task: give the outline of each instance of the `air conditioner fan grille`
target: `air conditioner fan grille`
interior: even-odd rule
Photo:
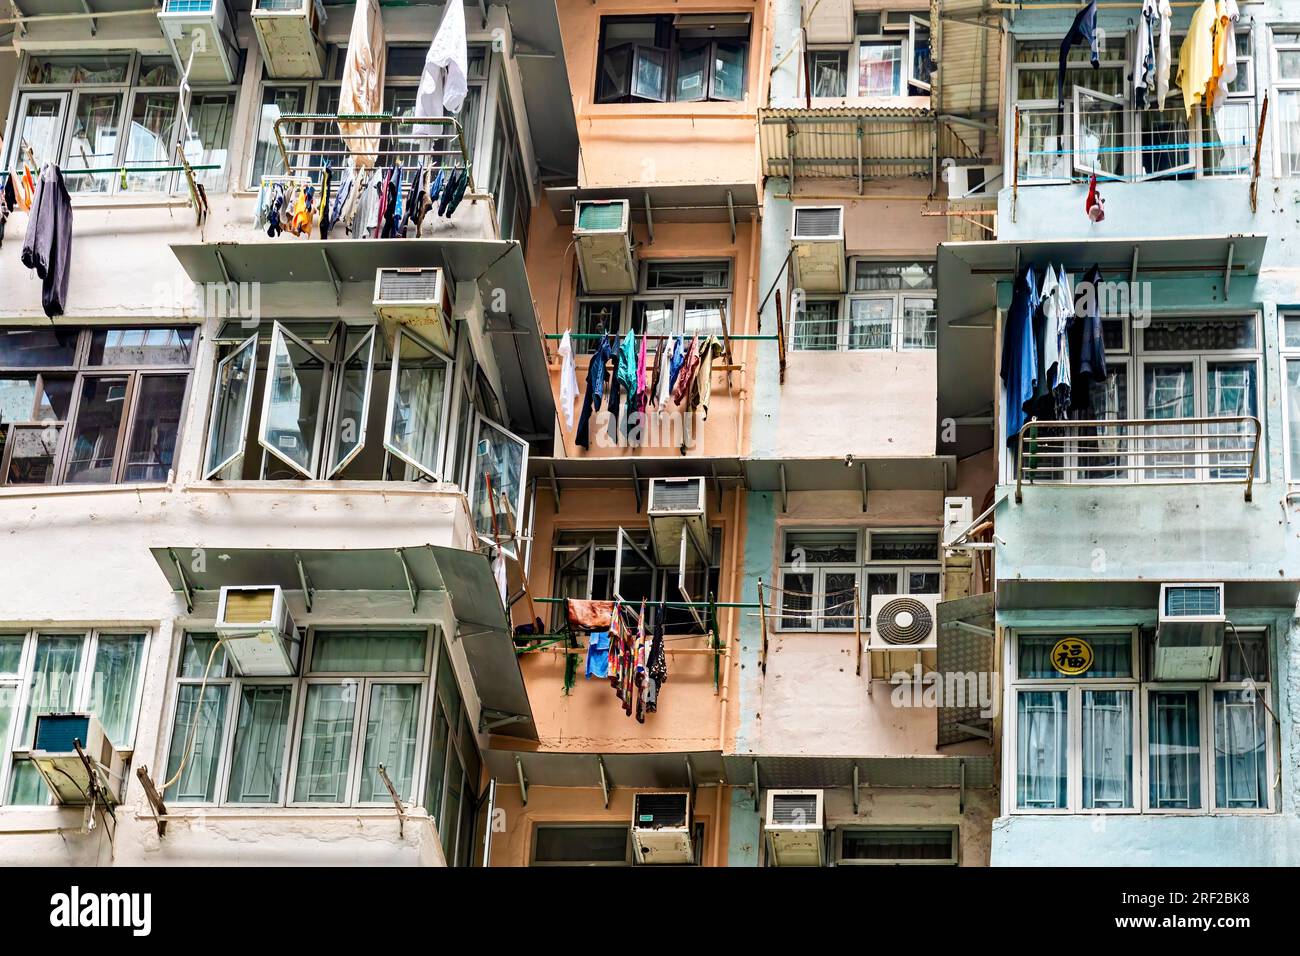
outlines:
[[[913,645],[925,641],[932,632],[933,622],[930,610],[924,603],[913,598],[899,598],[887,602],[877,615],[876,623],[877,636],[887,644],[896,645]]]

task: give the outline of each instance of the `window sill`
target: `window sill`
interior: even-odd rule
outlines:
[[[38,834],[45,833],[54,834],[72,830],[81,830],[84,818],[84,809],[79,807],[45,806],[8,806],[0,807],[0,836],[8,834]]]
[[[899,96],[857,96],[835,97],[812,97],[811,108],[816,109],[836,108],[866,110],[905,109],[928,110],[931,106],[931,97],[918,95],[903,95]]]
[[[172,483],[158,483],[101,485],[90,484],[10,486],[0,487],[0,499],[8,499],[107,494],[132,494],[168,492],[174,489]]]
[[[164,194],[153,194],[136,196],[125,195],[97,196],[72,196],[72,209],[85,209],[162,208],[172,209],[189,207],[190,201],[187,196],[176,196]]]
[[[271,480],[241,480],[226,481],[203,480],[186,483],[180,490],[193,493],[248,493],[257,494],[280,493],[354,495],[432,496],[443,495],[463,497],[465,492],[456,483],[407,481],[279,479]]]
[[[682,120],[714,117],[730,119],[756,119],[754,108],[748,98],[740,101],[693,101],[654,103],[594,103],[589,105],[578,118],[579,122],[585,119],[615,118],[619,119]]]
[[[271,820],[296,821],[353,819],[376,820],[393,820],[397,815],[393,806],[335,807],[229,806],[204,804],[178,807],[174,805],[170,806],[166,815],[158,819],[147,807],[136,813],[135,820],[151,823],[156,820],[177,821],[226,819],[234,821],[243,820]],[[402,816],[403,820],[432,821],[423,807],[410,807]],[[78,825],[80,825],[80,815],[78,811]]]

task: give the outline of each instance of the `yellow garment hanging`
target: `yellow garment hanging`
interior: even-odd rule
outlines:
[[[1228,6],[1225,0],[1217,0],[1216,12],[1212,22],[1213,40],[1213,59],[1211,77],[1205,91],[1204,102],[1208,114],[1213,105],[1217,90],[1228,61],[1229,56],[1235,57],[1236,53],[1227,49],[1230,22]]]
[[[1204,0],[1193,15],[1187,35],[1180,48],[1177,82],[1183,91],[1185,111],[1190,120],[1196,106],[1205,101],[1205,94],[1212,80],[1214,57],[1214,37],[1212,30],[1216,15],[1215,0]]]

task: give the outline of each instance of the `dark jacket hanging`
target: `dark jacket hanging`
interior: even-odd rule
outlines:
[[[590,419],[593,412],[599,409],[604,388],[606,366],[612,351],[609,336],[602,336],[595,352],[591,355],[587,378],[587,385],[582,408],[575,435],[575,444],[587,449],[590,443],[589,434]]]
[[[1070,407],[1072,411],[1083,412],[1091,408],[1091,391],[1088,382],[1104,382],[1108,377],[1103,330],[1099,302],[1099,287],[1103,280],[1098,266],[1093,265],[1075,288],[1075,316],[1067,331],[1069,342],[1072,386]]]
[[[1034,394],[1038,363],[1038,353],[1033,333],[1033,320],[1039,309],[1040,298],[1032,269],[1026,266],[1016,280],[1003,334],[1001,365],[1000,374],[1006,390],[1006,435],[1009,442],[1014,440],[1028,419],[1023,406]]]
[[[72,206],[59,166],[47,164],[42,171],[33,199],[21,257],[24,266],[36,271],[42,280],[42,303],[46,316],[52,318],[63,314],[67,299],[72,235]]]
[[[1058,108],[1064,109],[1065,99],[1065,80],[1069,51],[1076,42],[1083,41],[1089,45],[1091,66],[1095,69],[1099,68],[1099,45],[1096,25],[1097,15],[1097,0],[1091,0],[1088,4],[1078,12],[1070,29],[1065,36],[1061,44],[1058,71]]]

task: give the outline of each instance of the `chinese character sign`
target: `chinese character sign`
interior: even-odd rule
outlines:
[[[1092,667],[1094,659],[1093,650],[1088,642],[1075,638],[1067,638],[1059,641],[1054,645],[1051,654],[1052,664],[1057,671],[1066,676],[1077,676],[1085,673]]]

